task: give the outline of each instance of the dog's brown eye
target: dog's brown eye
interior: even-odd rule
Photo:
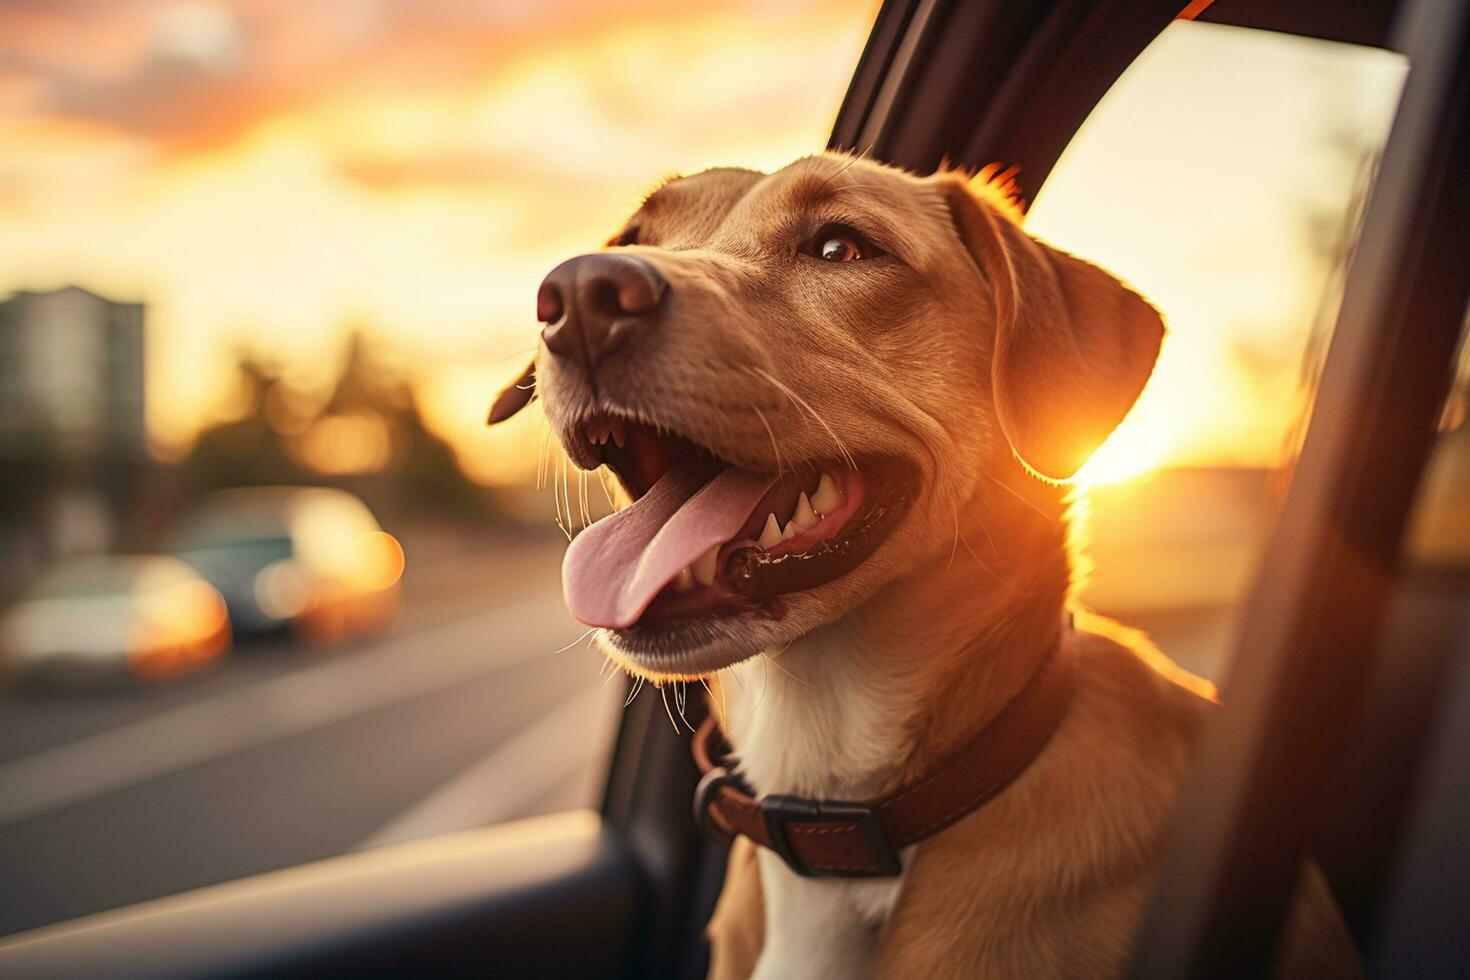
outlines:
[[[609,246],[616,247],[621,247],[635,245],[638,243],[640,229],[635,226],[631,226],[623,230],[623,231],[609,242]]]
[[[834,236],[823,241],[819,250],[819,255],[823,260],[840,262],[856,260],[862,258],[862,253],[858,244],[850,239],[842,236]]]
[[[802,252],[822,260],[832,262],[849,262],[872,258],[879,254],[860,234],[853,229],[842,225],[827,225],[802,248]]]

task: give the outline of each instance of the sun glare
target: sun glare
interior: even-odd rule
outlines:
[[[1117,482],[1162,466],[1279,466],[1301,413],[1304,360],[1331,281],[1332,249],[1314,239],[1322,227],[1343,230],[1365,168],[1382,144],[1403,76],[1402,60],[1391,52],[1214,25],[1175,23],[1148,48],[1102,100],[1066,150],[1026,218],[1026,230],[1117,275],[1158,307],[1169,329],[1153,376],[1132,412],[1077,476],[1084,485]]]
[[[487,432],[483,413],[499,384],[519,370],[535,341],[534,286],[556,261],[603,241],[658,176],[722,163],[771,168],[821,147],[875,12],[871,5],[819,0],[785,9],[716,10],[652,7],[637,15],[592,18],[570,33],[528,13],[525,26],[483,43],[449,36],[385,38],[370,64],[324,64],[297,89],[236,92],[227,117],[184,113],[166,132],[47,111],[38,89],[0,88],[0,292],[75,283],[148,305],[148,422],[151,445],[177,459],[204,426],[226,414],[234,351],[264,351],[321,388],[351,325],[367,323],[410,360],[419,406],[474,480],[491,485],[523,483],[536,475],[542,434],[536,413]],[[1329,226],[1388,125],[1403,67],[1390,53],[1202,24],[1174,24],[1128,70],[1073,140],[1027,217],[1028,231],[1115,272],[1159,306],[1171,331],[1156,373],[1135,411],[1082,472],[1084,482],[1113,482],[1165,464],[1273,465],[1300,406],[1299,369],[1329,273],[1306,228]],[[384,464],[384,439],[349,417],[300,435],[301,450],[321,472],[364,472]],[[183,48],[223,71],[240,55],[220,23],[183,25]]]
[[[1144,423],[1120,426],[1077,473],[1073,482],[1083,487],[1118,482],[1140,475],[1156,468],[1168,459],[1168,448],[1172,434],[1166,424],[1156,421],[1152,426]]]

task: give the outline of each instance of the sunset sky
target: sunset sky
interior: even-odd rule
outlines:
[[[325,383],[336,369],[346,329],[366,325],[410,373],[433,426],[451,438],[470,473],[488,482],[523,479],[534,470],[538,420],[531,414],[497,432],[482,425],[494,389],[517,373],[535,342],[534,293],[542,275],[564,257],[598,246],[659,177],[721,163],[770,168],[822,147],[876,9],[868,2],[558,3],[261,0],[234,4],[84,0],[11,0],[0,5],[0,293],[72,283],[149,304],[149,426],[160,447],[183,445],[228,402],[232,353],[243,346],[283,363],[303,387]],[[1027,224],[1034,233],[1114,270],[1156,301],[1172,328],[1161,366],[1139,409],[1093,469],[1099,479],[1159,463],[1272,463],[1293,418],[1300,358],[1319,304],[1326,268],[1306,229],[1340,221],[1362,158],[1385,134],[1402,68],[1389,54],[1185,23],[1169,30],[1100,106],[1042,193]]]

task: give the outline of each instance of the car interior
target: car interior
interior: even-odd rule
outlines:
[[[1205,730],[1173,822],[1158,884],[1130,969],[1137,978],[1267,976],[1281,922],[1306,857],[1322,866],[1374,977],[1470,976],[1470,940],[1461,920],[1470,903],[1470,777],[1470,530],[1453,506],[1470,472],[1470,448],[1439,425],[1465,395],[1454,383],[1465,345],[1470,271],[1470,8],[1457,0],[1033,0],[889,0],[883,3],[830,135],[830,145],[925,173],[941,165],[1012,164],[1023,199],[1033,199],[1092,110],[1146,47],[1177,18],[1394,50],[1408,59],[1408,76],[1363,216],[1303,443],[1247,600],[1219,712]],[[0,940],[0,976],[17,978],[335,976],[702,977],[708,965],[703,933],[722,880],[726,850],[702,835],[690,813],[698,776],[686,733],[675,735],[657,698],[632,700],[620,722],[600,810],[552,815],[346,855],[57,924]],[[686,720],[696,728],[706,712],[701,699],[689,698]]]

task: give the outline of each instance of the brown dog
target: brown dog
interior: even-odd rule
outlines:
[[[724,168],[670,181],[651,195],[605,252],[570,260],[549,275],[538,298],[544,344],[529,376],[570,459],[586,469],[608,464],[635,503],[578,536],[563,567],[567,603],[617,664],[656,681],[715,676],[725,732],[746,782],[758,792],[863,801],[915,780],[981,734],[1059,646],[1076,665],[1069,708],[1039,756],[997,797],[903,853],[900,876],[860,879],[798,877],[775,853],[738,839],[711,930],[714,977],[1095,977],[1123,969],[1156,871],[1159,841],[1212,691],[1168,662],[1140,636],[1085,613],[1057,639],[1072,588],[1067,479],[1125,416],[1151,373],[1164,330],[1156,310],[1103,271],[1028,238],[1001,188],[946,172],[924,179],[866,161],[831,154],[802,160],[772,175]],[[1283,972],[1316,977],[1355,975],[1358,959],[1319,875],[1308,869],[1280,956]],[[491,419],[505,418],[531,397],[528,383],[503,394]]]

